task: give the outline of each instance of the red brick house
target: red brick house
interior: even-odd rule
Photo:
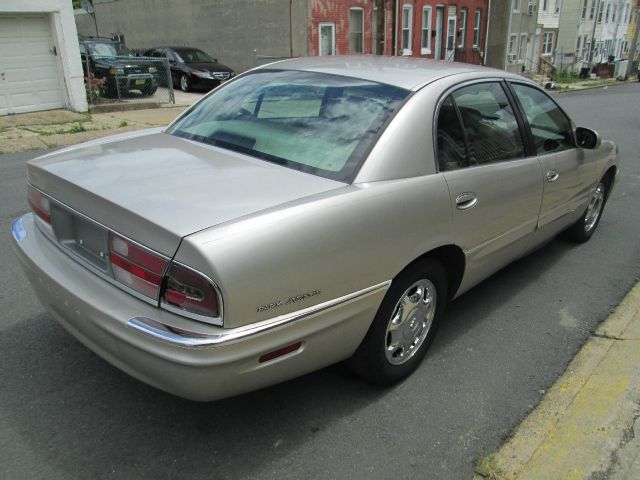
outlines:
[[[384,55],[405,55],[482,64],[485,47],[489,0],[458,0],[454,3],[443,3],[436,0],[384,0]],[[375,43],[378,11],[375,0],[311,0],[311,22],[308,38],[309,55],[352,54],[364,54],[375,53]]]

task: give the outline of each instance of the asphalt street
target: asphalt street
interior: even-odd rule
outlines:
[[[0,156],[0,455],[0,479],[219,479],[380,478],[471,479],[475,459],[495,450],[516,425],[533,408],[598,325],[640,277],[640,83],[558,95],[557,99],[580,125],[594,128],[619,144],[621,171],[598,230],[590,242],[579,247],[560,238],[503,270],[451,304],[439,334],[422,366],[405,382],[391,389],[382,389],[365,384],[338,365],[274,387],[219,402],[197,403],[183,400],[144,385],[106,363],[67,334],[37,303],[10,247],[10,221],[26,210],[24,162],[41,152]]]

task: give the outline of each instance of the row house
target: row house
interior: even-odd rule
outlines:
[[[520,73],[537,69],[538,63],[540,39],[540,33],[537,27],[537,13],[539,4],[539,0],[491,0],[491,12],[487,45],[487,65],[506,70],[515,73]]]
[[[489,0],[458,0],[454,3],[446,3],[435,0],[405,0],[377,2],[373,0],[312,0],[309,54],[314,55],[375,54],[379,15],[383,15],[382,23],[384,43],[382,52],[387,55],[409,56],[481,64],[484,60],[489,10]]]
[[[634,8],[632,0],[611,0],[607,1],[589,0],[565,0],[559,24],[559,29],[556,50],[564,52],[565,57],[570,54],[573,59],[571,63],[575,68],[585,68],[591,65],[606,62],[611,59],[615,60],[626,59],[630,45],[628,31]]]

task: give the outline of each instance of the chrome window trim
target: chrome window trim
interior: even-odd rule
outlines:
[[[215,334],[206,334],[179,329],[146,317],[135,317],[127,320],[127,326],[143,334],[173,345],[186,348],[211,348],[232,342],[239,341],[250,336],[277,328],[322,312],[358,298],[362,297],[383,289],[388,289],[392,282],[389,280],[343,296],[293,312],[245,326],[225,330]]]
[[[45,237],[54,244],[57,248],[82,266],[109,283],[143,301],[158,308],[162,308],[181,316],[209,324],[220,326],[224,325],[223,314],[223,301],[221,291],[217,283],[212,280],[209,276],[199,271],[150,248],[93,219],[28,183],[28,187],[33,189],[60,207],[104,230],[108,233],[112,233],[117,235],[136,246],[165,260],[167,264],[160,277],[165,277],[172,263],[192,271],[208,280],[213,286],[218,299],[219,309],[219,317],[210,317],[191,313],[179,308],[161,302],[160,295],[162,288],[158,288],[156,297],[152,299],[117,281],[114,277],[108,274],[113,273],[110,262],[108,273],[94,266],[59,242],[54,233],[52,226],[47,224],[35,214],[36,224]]]

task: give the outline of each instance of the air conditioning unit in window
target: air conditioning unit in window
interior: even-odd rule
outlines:
[[[528,15],[533,15],[535,11],[535,5],[533,3],[529,3],[528,6]]]
[[[509,63],[513,63],[515,62],[517,58],[517,54],[515,53],[510,53],[507,55],[507,59]]]

